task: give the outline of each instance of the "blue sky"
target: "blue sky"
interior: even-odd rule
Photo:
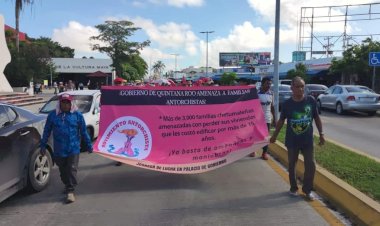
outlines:
[[[20,30],[35,38],[42,36],[51,38],[64,46],[68,46],[76,50],[75,57],[92,56],[99,58],[107,58],[107,56],[91,51],[89,37],[98,34],[94,26],[102,23],[106,20],[128,20],[134,22],[136,26],[142,28],[130,39],[136,41],[151,40],[151,46],[142,50],[142,56],[149,65],[159,60],[164,62],[167,70],[173,70],[175,66],[175,58],[172,54],[177,54],[177,69],[181,69],[191,66],[206,66],[206,35],[198,32],[205,31],[215,31],[209,35],[208,54],[209,66],[218,67],[219,57],[219,52],[272,52],[273,59],[275,0],[67,0],[63,1],[51,0],[36,0],[32,6],[25,5],[20,19]],[[281,0],[280,62],[291,62],[291,52],[297,49],[299,22],[301,7],[310,6],[350,5],[376,2],[371,0]],[[5,18],[6,23],[14,28],[14,0],[0,0],[0,12]],[[377,26],[362,22],[353,22],[348,24],[347,30],[351,33],[380,33],[372,29]],[[340,33],[343,28],[343,23],[334,23],[315,27],[315,31],[324,34]],[[333,8],[331,12],[338,14],[342,12],[343,8]],[[367,11],[366,7],[356,10]],[[360,42],[359,38],[355,38],[356,42]]]

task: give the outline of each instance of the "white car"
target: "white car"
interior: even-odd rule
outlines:
[[[72,95],[74,103],[77,105],[78,109],[83,115],[85,122],[86,122],[87,130],[92,141],[98,136],[99,132],[100,108],[100,100],[101,94],[100,90],[78,90],[76,91],[69,91],[60,93],[49,100],[41,109],[39,113],[43,114],[47,114],[56,109],[58,101],[59,95],[66,93]]]
[[[317,101],[319,109],[327,108],[336,110],[336,114],[342,114],[346,111],[350,111],[353,110],[362,112],[366,112],[370,116],[376,115],[376,111],[380,110],[380,95],[376,93],[367,87],[363,86],[353,85],[335,85],[327,89],[325,93],[319,95]]]

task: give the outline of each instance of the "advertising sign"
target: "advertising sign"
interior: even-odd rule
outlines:
[[[268,132],[261,106],[255,87],[242,86],[226,87],[134,87],[106,86],[102,88],[100,124],[100,132],[94,147],[95,152],[108,158],[138,167],[169,173],[188,174],[206,172],[229,164],[242,158],[268,144]]]
[[[243,53],[239,52],[241,53],[219,53],[219,65],[222,67],[231,67],[246,66],[250,66],[267,65],[271,63],[271,53],[269,52],[249,52]]]

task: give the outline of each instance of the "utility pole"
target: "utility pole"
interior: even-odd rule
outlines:
[[[206,34],[206,77],[208,77],[208,34],[215,32],[213,31],[203,31],[199,33],[201,33]]]
[[[181,55],[177,53],[172,53],[174,54],[169,54],[172,55],[175,57],[175,62],[174,75],[173,74],[174,78],[177,78],[176,74],[177,76],[176,71],[177,73],[177,56]]]
[[[276,0],[275,21],[275,32],[274,53],[274,72],[273,76],[274,84],[274,92],[275,116],[275,120],[279,119],[279,68],[279,49],[280,23],[280,0]]]

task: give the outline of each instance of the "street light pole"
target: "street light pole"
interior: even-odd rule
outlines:
[[[274,88],[274,98],[275,116],[275,120],[279,119],[279,68],[279,49],[280,23],[280,0],[276,0],[275,27],[275,32],[274,53],[274,72],[273,76]]]
[[[203,31],[199,33],[201,33],[206,34],[206,77],[208,77],[208,34],[215,32],[213,31]]]
[[[172,55],[175,57],[175,65],[174,74],[174,78],[177,78],[176,74],[177,70],[177,56],[179,56],[179,54],[175,53],[173,54],[169,54]]]

